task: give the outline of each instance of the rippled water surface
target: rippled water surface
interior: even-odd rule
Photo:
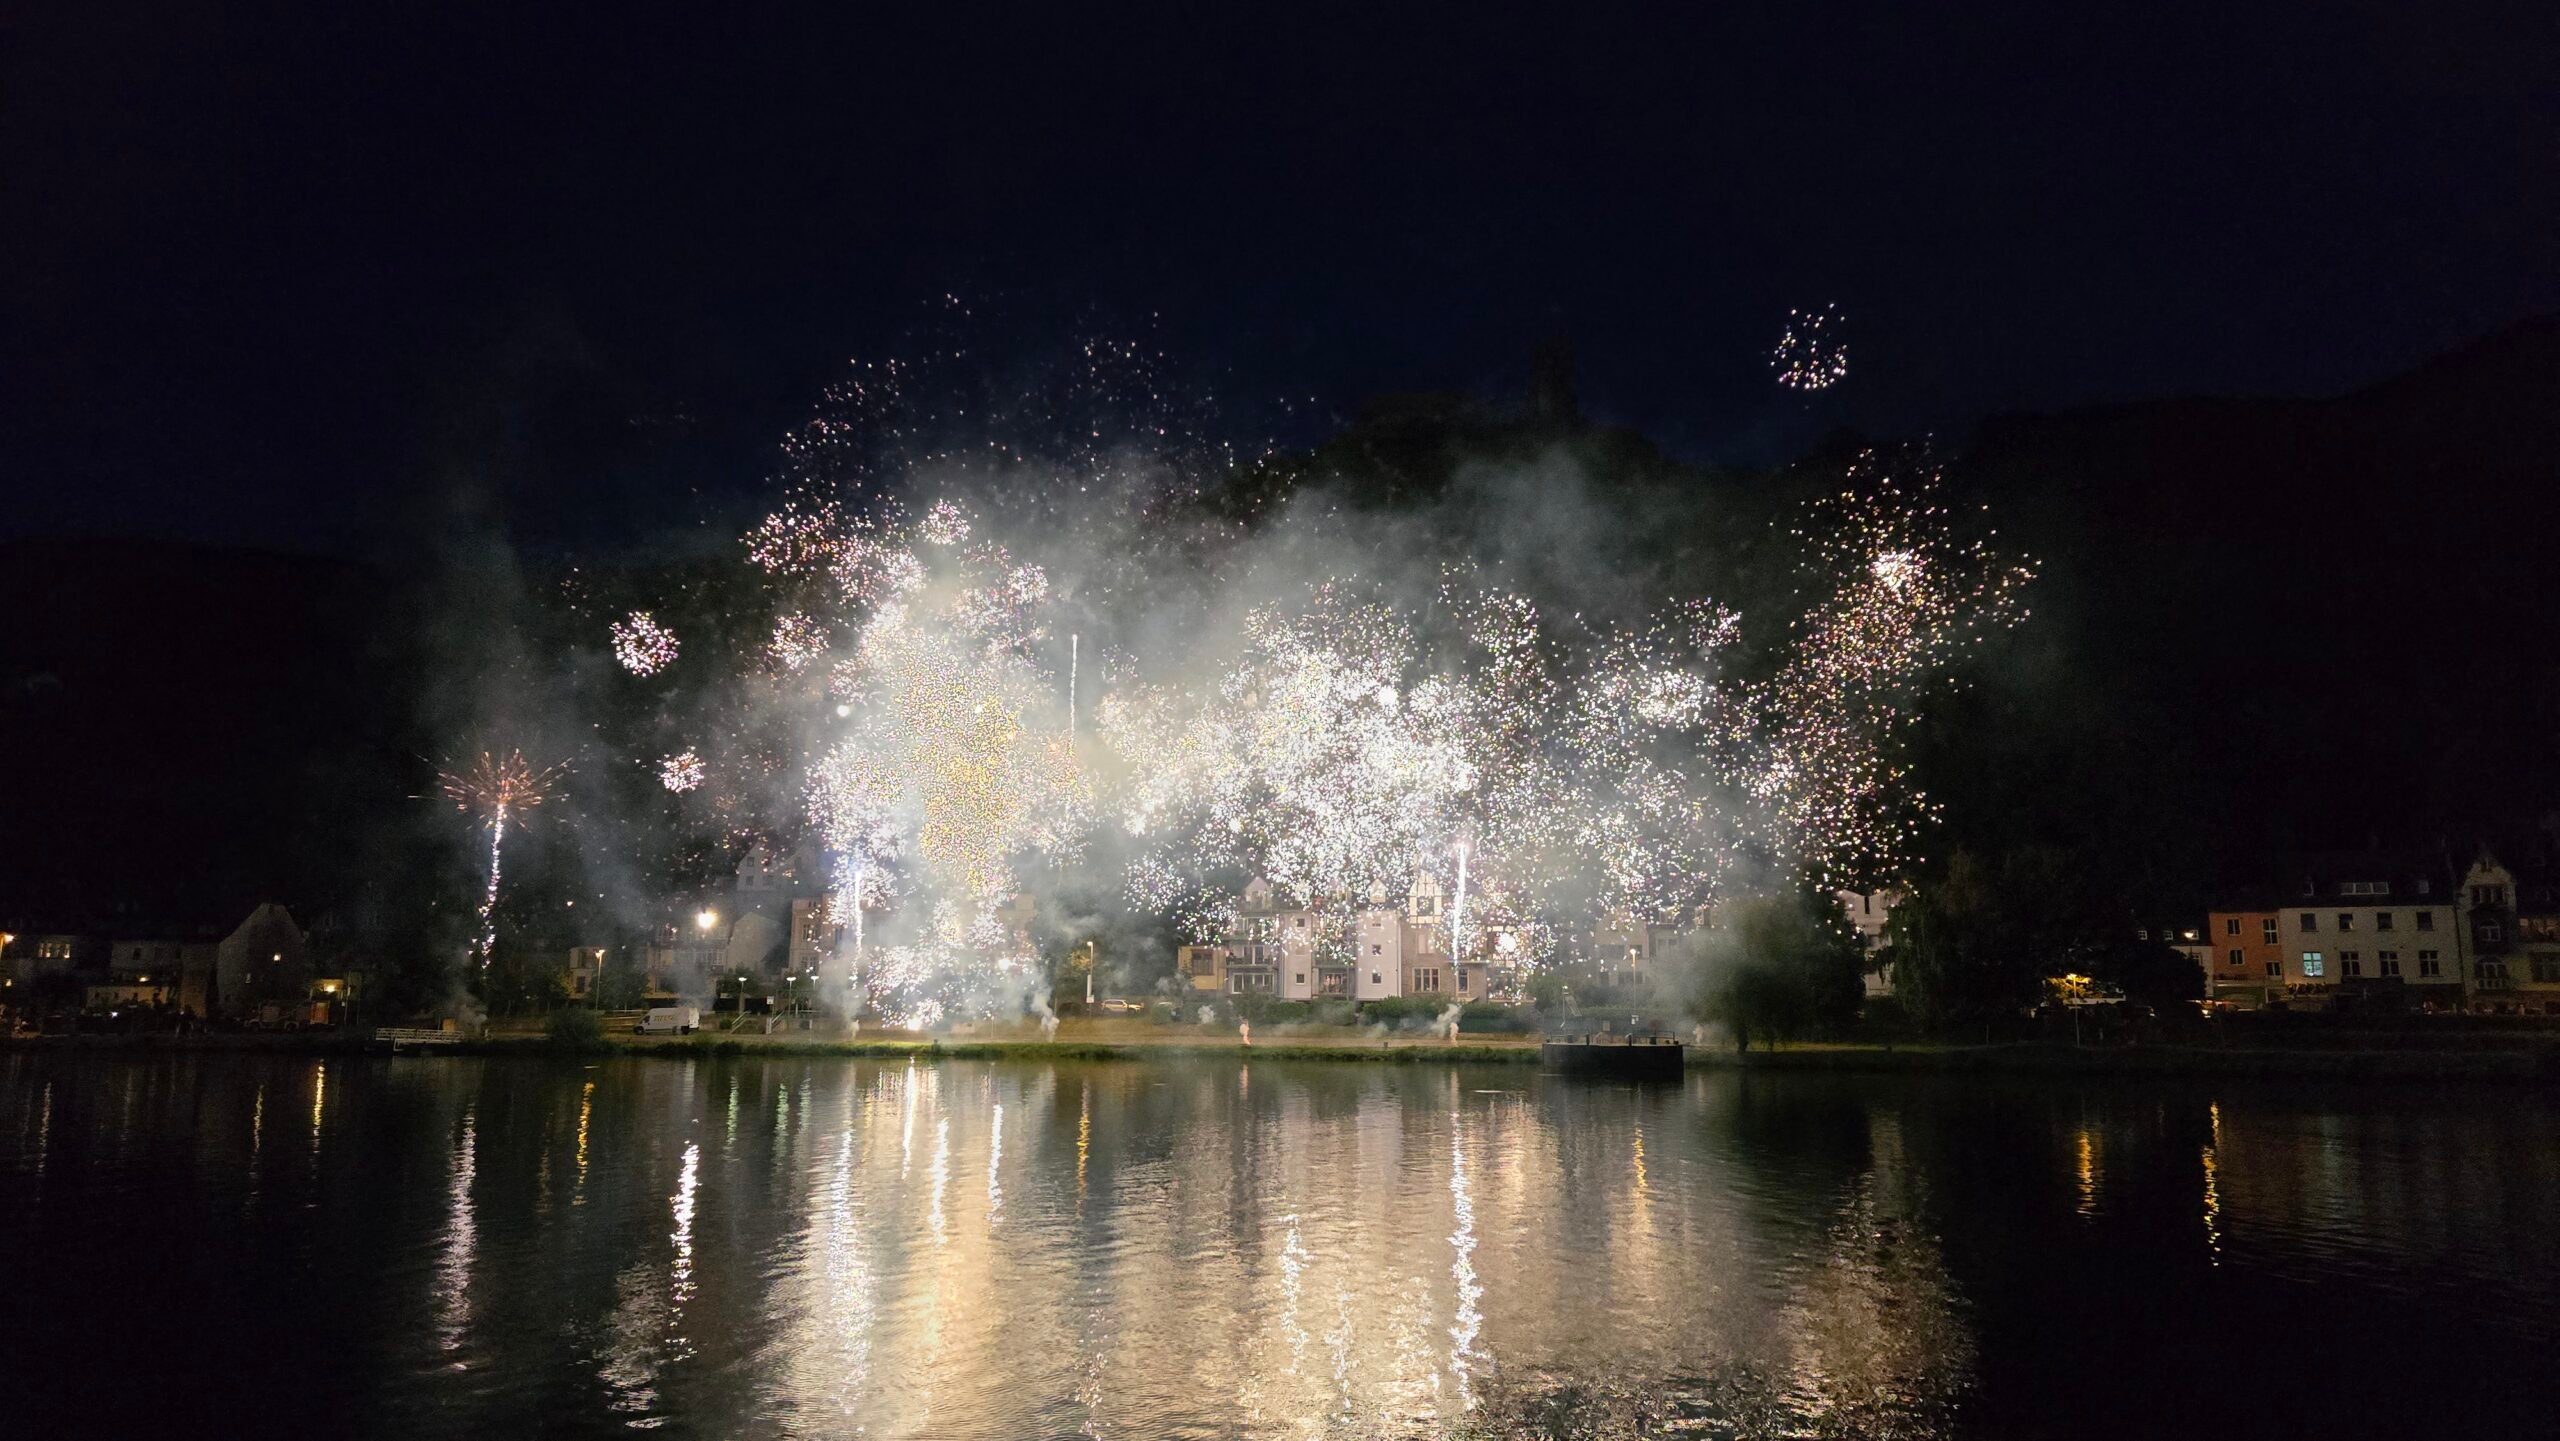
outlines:
[[[1516,1067],[1166,1063],[916,1065],[842,1061],[92,1058],[0,1054],[0,1213],[9,1228],[0,1412],[49,1434],[857,1436],[2034,1435],[2553,1434],[2560,1422],[2560,1109],[2540,1093],[2475,1088],[2401,1092],[1706,1074],[1658,1090],[1578,1083]]]

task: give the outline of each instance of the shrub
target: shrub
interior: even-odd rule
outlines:
[[[553,1049],[571,1052],[592,1052],[606,1049],[603,1021],[597,1012],[581,1007],[556,1008],[550,1013],[546,1025],[546,1041]]]
[[[1917,1036],[1917,1028],[1907,1004],[1896,996],[1881,995],[1865,999],[1860,1012],[1857,1031],[1865,1039],[1890,1042],[1908,1040]]]
[[[1467,1003],[1461,1010],[1459,1026],[1462,1033],[1518,1034],[1535,1031],[1538,1027],[1534,1014],[1526,1008],[1485,1001]]]
[[[1389,998],[1360,1002],[1360,1014],[1364,1020],[1373,1024],[1398,1024],[1409,1020],[1420,1024],[1435,1021],[1454,1004],[1446,999],[1423,996]]]

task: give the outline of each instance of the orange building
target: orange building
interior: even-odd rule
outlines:
[[[2284,951],[2280,929],[2280,912],[2275,906],[2211,910],[2206,935],[2211,944],[2211,963],[2207,970],[2207,998],[2243,1009],[2258,1009],[2271,998],[2281,1000],[2285,995]]]

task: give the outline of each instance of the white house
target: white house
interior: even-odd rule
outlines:
[[[263,1001],[306,1002],[311,980],[304,934],[283,905],[263,902],[217,946],[210,1009],[218,1015],[247,1016]]]
[[[2396,982],[2420,1000],[2448,1007],[2459,1004],[2463,994],[2461,919],[2449,871],[2436,859],[2421,856],[2393,857],[2375,852],[2307,858],[2281,893],[2277,915],[2285,998],[2291,1004],[2316,1008],[2326,1005],[2343,988]]]
[[[1856,933],[1861,949],[1866,994],[1871,997],[1891,994],[1891,974],[1882,968],[1879,957],[1886,944],[1886,934],[1891,914],[1903,897],[1899,891],[1888,889],[1870,891],[1835,890],[1832,895]]]

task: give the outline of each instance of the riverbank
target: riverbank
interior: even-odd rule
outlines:
[[[534,1031],[502,1031],[409,1053],[490,1057],[631,1056],[678,1059],[762,1057],[1004,1061],[1086,1061],[1213,1060],[1412,1064],[1539,1064],[1539,1042],[1535,1036],[1463,1036],[1455,1043],[1418,1034],[1388,1034],[1341,1027],[1337,1034],[1299,1034],[1244,1044],[1236,1039],[1132,1023],[1111,1032],[1044,1039],[1035,1031],[1019,1035],[824,1037],[808,1033],[668,1036],[616,1033],[585,1049],[562,1048]],[[2160,1045],[2099,1048],[2041,1044],[1893,1045],[1811,1043],[1740,1052],[1720,1047],[1688,1047],[1690,1069],[1790,1072],[2273,1078],[2318,1078],[2348,1081],[2560,1083],[2560,1048],[2544,1046],[2433,1048],[2298,1048]],[[118,1052],[343,1055],[380,1054],[367,1031],[274,1034],[22,1036],[0,1042],[0,1049]]]

